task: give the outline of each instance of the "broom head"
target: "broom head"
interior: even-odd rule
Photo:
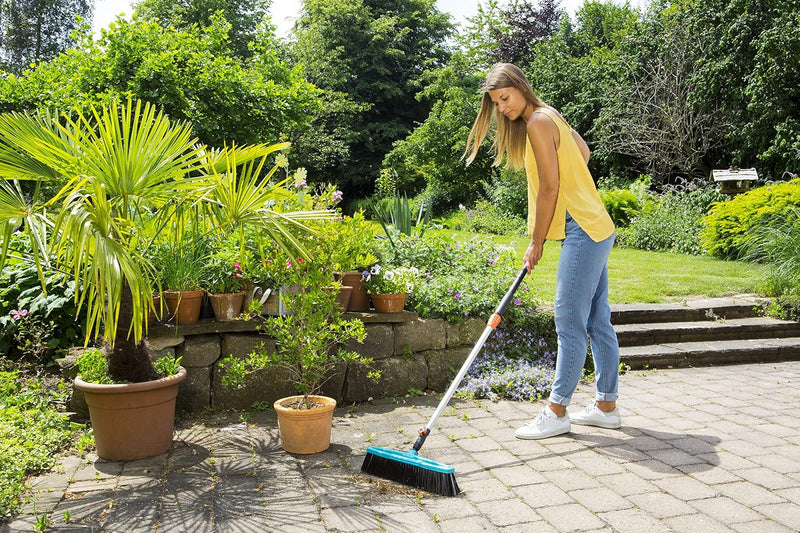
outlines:
[[[364,472],[409,486],[425,490],[437,494],[448,496],[454,496],[460,493],[455,477],[453,466],[420,457],[417,451],[413,449],[407,452],[371,446],[367,448],[365,458],[361,468]]]

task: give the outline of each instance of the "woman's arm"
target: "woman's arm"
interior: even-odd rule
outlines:
[[[559,140],[558,130],[554,122],[544,114],[533,114],[527,125],[527,135],[532,146],[537,165],[539,180],[539,189],[536,200],[536,212],[533,231],[531,237],[531,242],[524,256],[524,261],[530,273],[541,258],[545,239],[553,218],[559,191],[559,171],[557,155],[557,148]]]
[[[581,153],[586,164],[588,164],[590,156],[590,150],[588,146],[585,141],[579,133],[573,130],[571,130],[572,135]]]

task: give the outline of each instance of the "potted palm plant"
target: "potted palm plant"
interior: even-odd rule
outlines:
[[[270,181],[277,167],[262,173],[268,155],[289,145],[231,147],[213,151],[198,144],[189,125],[173,122],[149,104],[129,101],[124,105],[112,104],[102,108],[75,109],[58,117],[45,113],[0,114],[0,268],[9,253],[25,254],[43,275],[44,267],[59,270],[77,286],[76,300],[87,318],[86,342],[101,340],[109,378],[122,393],[134,392],[144,384],[162,379],[154,369],[146,340],[147,312],[153,308],[152,289],[160,286],[158,273],[149,259],[151,248],[163,232],[182,231],[181,217],[191,210],[202,225],[233,233],[246,224],[259,227],[282,243],[287,236],[304,231],[303,219],[328,218],[330,213],[275,213],[272,206],[281,194],[281,184]],[[147,416],[139,420],[125,422],[131,430],[126,439],[133,443],[150,439],[151,433],[165,428],[171,433],[171,424],[157,424]],[[18,227],[27,238],[30,251],[9,249]],[[19,182],[33,182],[33,195],[26,194]],[[107,459],[130,459],[131,455],[123,453]],[[105,436],[95,431],[98,448]],[[56,191],[49,198],[43,191]]]
[[[294,263],[286,272],[284,282],[300,288],[280,294],[282,302],[287,311],[287,315],[267,317],[260,330],[276,340],[276,351],[269,351],[263,346],[243,359],[230,355],[221,362],[223,373],[222,383],[226,386],[241,387],[248,373],[273,366],[279,366],[287,370],[298,394],[275,401],[273,405],[277,413],[281,445],[289,453],[308,454],[324,451],[329,447],[335,399],[320,394],[323,384],[333,376],[336,371],[343,372],[347,364],[360,363],[369,365],[373,360],[344,348],[344,344],[353,339],[362,343],[365,336],[364,324],[358,319],[346,320],[338,303],[336,293],[327,289],[330,283],[331,271],[318,262]],[[373,371],[370,376],[377,379],[378,373]]]

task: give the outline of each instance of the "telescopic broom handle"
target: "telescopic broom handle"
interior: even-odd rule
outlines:
[[[523,280],[527,273],[527,267],[523,266],[519,272],[515,280],[494,312],[487,321],[487,325],[483,332],[440,402],[436,410],[425,427],[418,432],[419,436],[414,445],[413,449],[418,452],[438,419],[441,415],[472,364],[491,333],[501,323],[501,316],[510,304],[516,291]]]

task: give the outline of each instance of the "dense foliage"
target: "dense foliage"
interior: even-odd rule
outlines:
[[[449,321],[458,322],[470,316],[488,317],[500,301],[515,277],[519,262],[513,250],[478,238],[467,241],[454,240],[436,232],[426,232],[422,238],[402,236],[395,240],[395,246],[386,247],[379,254],[385,263],[391,265],[411,265],[419,269],[427,280],[417,285],[406,306],[425,318],[443,318]],[[527,284],[523,283],[508,311],[510,317],[536,305],[532,292]]]
[[[74,297],[74,282],[65,280],[63,276],[55,272],[47,272],[45,276],[45,287],[47,292],[43,292],[36,267],[32,265],[17,264],[8,266],[0,271],[0,354],[6,354],[13,359],[23,358],[30,362],[44,365],[50,363],[59,350],[63,350],[83,342],[85,319],[79,314]]]
[[[703,219],[711,205],[715,202],[724,201],[725,197],[716,191],[716,187],[707,185],[701,180],[687,181],[682,179],[678,184],[666,186],[661,194],[645,193],[642,210],[635,214],[628,225],[618,229],[618,244],[653,251],[667,251],[697,255],[703,252],[700,240],[700,233],[703,228]]]
[[[331,136],[328,140],[343,144],[347,151],[347,159],[322,167],[307,165],[312,173],[334,181],[348,194],[357,191],[361,194],[372,192],[382,159],[395,141],[404,138],[430,111],[431,101],[417,99],[423,72],[444,64],[448,56],[444,41],[452,31],[448,16],[438,11],[433,0],[306,0],[300,17],[296,23],[291,51],[294,60],[301,64],[308,79],[320,88],[345,96],[345,101],[359,109],[357,113],[341,112],[341,104],[324,111],[318,118],[315,128],[325,128]]]
[[[745,244],[746,259],[766,263],[769,267],[764,289],[767,294],[776,296],[792,294],[800,297],[800,203],[792,206],[788,206],[779,212],[769,213],[761,219],[760,224],[750,229]]]
[[[135,18],[129,22],[119,18],[96,42],[85,34],[74,49],[17,77],[10,77],[0,80],[0,111],[15,111],[45,108],[68,108],[135,98],[158,105],[170,118],[188,121],[201,141],[213,146],[235,143],[275,142],[307,126],[312,116],[319,108],[319,92],[301,76],[299,69],[290,67],[279,57],[274,36],[265,30],[254,44],[253,57],[244,62],[235,55],[229,44],[230,25],[215,15],[209,26],[167,31],[158,23]]]
[[[204,27],[211,25],[213,16],[219,12],[230,25],[229,39],[233,50],[237,56],[245,58],[254,54],[249,45],[257,41],[271,4],[271,0],[193,0],[178,2],[171,0],[138,0],[134,5],[135,13],[146,19],[156,19],[166,29],[172,28],[187,29],[191,26]]]

